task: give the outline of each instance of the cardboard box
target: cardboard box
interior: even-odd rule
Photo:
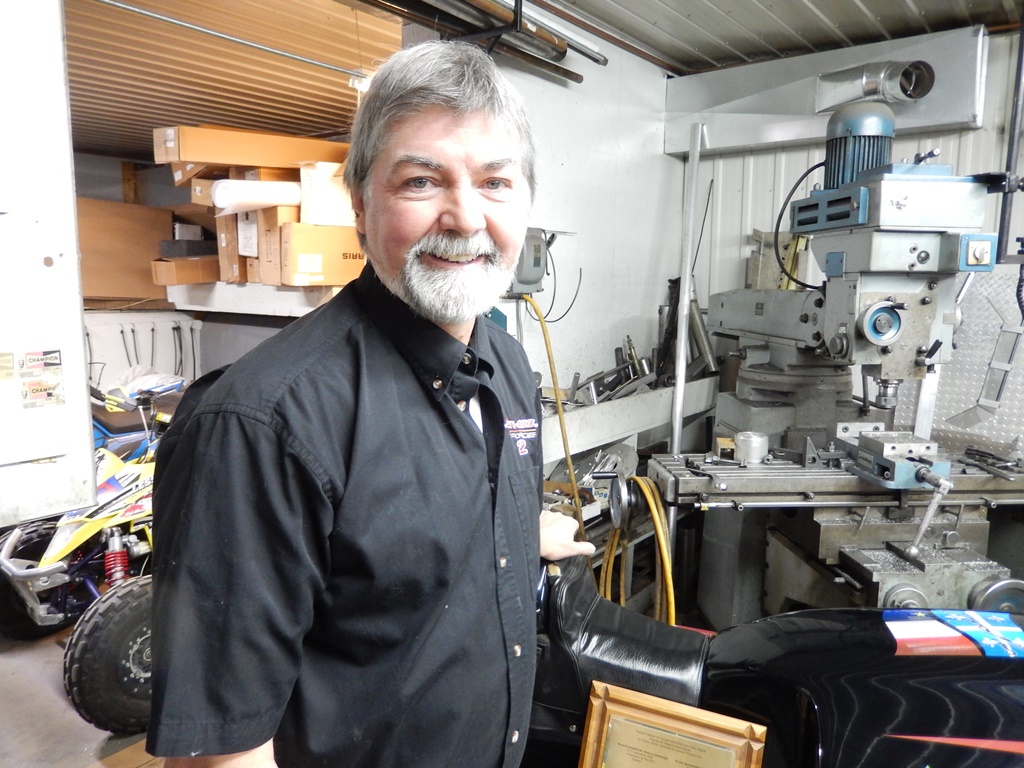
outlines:
[[[259,233],[259,255],[261,270],[261,281],[268,285],[281,285],[281,227],[286,223],[294,223],[299,221],[300,209],[287,205],[257,210],[257,218]]]
[[[212,194],[212,187],[215,179],[207,179],[193,178],[190,183],[191,203],[203,206],[213,207]]]
[[[190,163],[235,166],[297,168],[302,162],[344,162],[348,152],[348,144],[319,139],[216,127],[175,126],[153,129],[154,159],[155,163]]]
[[[151,277],[154,284],[160,286],[217,282],[220,274],[219,258],[215,255],[199,256],[165,257],[151,261]]]
[[[365,260],[355,227],[322,226],[298,223],[285,223],[281,228],[281,281],[283,285],[300,286],[323,285],[344,285],[355,279],[362,270]]]
[[[237,214],[237,249],[240,256],[252,258],[259,258],[259,231],[257,219],[257,210],[241,212]]]
[[[344,163],[334,163],[318,162],[302,164],[300,169],[301,199],[300,222],[308,224],[339,226],[355,226],[355,217],[350,196],[342,178]]]
[[[150,263],[160,256],[160,242],[171,238],[173,217],[171,210],[131,204],[78,197],[76,201],[83,298],[89,299],[166,299],[165,291],[153,284]]]
[[[301,180],[300,170],[296,168],[239,167],[233,167],[228,170],[228,179],[260,181],[286,181],[297,182]]]
[[[238,252],[238,242],[237,215],[232,214],[215,217],[218,253],[220,269],[220,280],[229,283],[246,282],[246,269],[243,259]]]
[[[178,205],[170,208],[175,218],[191,224],[195,224],[201,227],[204,232],[204,237],[208,236],[212,238],[216,232],[216,223],[213,208],[189,203],[188,205]]]
[[[176,187],[183,186],[195,178],[202,178],[215,179],[228,177],[228,166],[200,163],[170,163],[173,182]]]
[[[245,257],[243,260],[245,264],[246,272],[246,281],[250,283],[262,283],[262,275],[261,264],[258,258]]]

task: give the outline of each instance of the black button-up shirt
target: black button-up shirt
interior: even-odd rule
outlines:
[[[538,519],[542,484],[538,393],[524,352],[510,336],[480,319],[468,348],[394,298],[369,269],[325,306],[301,318],[230,367],[183,422],[173,423],[158,463],[155,515],[153,705],[148,747],[156,755],[223,754],[249,749],[275,736],[276,759],[283,766],[517,766],[525,743],[534,675],[534,589],[539,563]],[[478,400],[484,429],[473,422],[467,402]]]

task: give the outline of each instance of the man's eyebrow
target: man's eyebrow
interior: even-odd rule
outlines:
[[[422,166],[434,170],[442,170],[443,166],[437,162],[427,157],[407,154],[399,156],[395,161],[392,167],[395,168],[405,165],[413,165]]]
[[[406,165],[420,166],[431,170],[440,171],[445,169],[444,165],[428,157],[409,154],[398,156],[391,167],[396,168]],[[499,170],[511,166],[519,166],[518,161],[513,158],[501,158],[485,162],[480,169],[487,172]]]
[[[505,158],[501,159],[496,159],[485,163],[482,167],[483,170],[490,171],[500,170],[510,166],[517,166],[519,165],[518,161],[512,158]]]

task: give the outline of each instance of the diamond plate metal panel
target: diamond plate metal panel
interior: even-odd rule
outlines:
[[[935,414],[931,436],[948,451],[959,452],[970,444],[1014,455],[1024,447],[1024,408],[1022,404],[1024,378],[1020,369],[1024,364],[1024,349],[1019,349],[1014,365],[1008,373],[999,406],[992,414],[980,413],[986,417],[972,427],[960,427],[950,422],[952,418],[978,405],[989,366],[996,351],[996,344],[1001,327],[1016,328],[1020,326],[1020,313],[1016,300],[1018,269],[1001,266],[991,273],[979,274],[975,277],[961,305],[963,320],[954,337],[956,349],[951,362],[941,366],[935,405]],[[896,422],[911,427],[914,423],[920,383],[915,380],[903,384]]]

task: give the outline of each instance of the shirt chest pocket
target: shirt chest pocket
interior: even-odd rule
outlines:
[[[538,467],[532,466],[510,473],[501,491],[507,494],[508,498],[504,499],[499,495],[496,511],[498,526],[507,526],[509,532],[517,531],[519,535],[511,537],[523,541],[523,551],[519,553],[525,563],[529,563],[531,567],[539,561],[539,517],[541,509],[540,488],[540,475]],[[507,517],[501,519],[503,509]]]

